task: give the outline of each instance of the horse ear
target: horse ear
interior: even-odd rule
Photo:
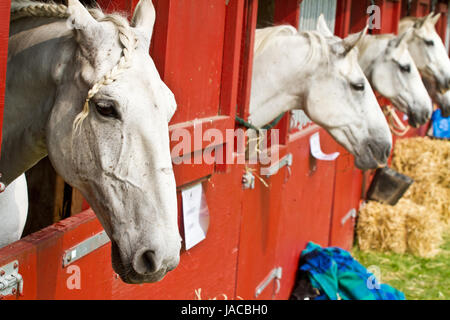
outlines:
[[[434,25],[436,25],[436,24],[439,20],[441,17],[441,13],[439,13],[437,14],[432,17],[431,17],[429,21]]]
[[[411,27],[404,32],[395,38],[393,40],[393,46],[394,44],[396,48],[400,47],[402,44],[406,44],[411,38],[414,31],[415,30]]]
[[[343,40],[344,51],[344,55],[347,55],[352,49],[356,47],[359,42],[363,39],[367,32],[369,27],[367,24],[366,26],[361,32],[353,34],[350,35]]]
[[[155,9],[151,0],[140,0],[134,12],[132,20],[131,25],[137,29],[141,30],[141,31],[147,38],[150,42],[152,35],[156,17]]]
[[[74,29],[87,35],[92,35],[92,30],[99,24],[92,16],[84,6],[77,0],[68,0],[68,7],[67,11],[69,15],[68,21]]]
[[[328,37],[333,37],[333,35],[328,26],[322,13],[319,17],[317,24],[317,31],[319,31],[323,36]]]

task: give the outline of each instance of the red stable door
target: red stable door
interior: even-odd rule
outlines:
[[[327,248],[330,240],[330,231],[332,215],[333,196],[335,187],[335,179],[336,161],[326,161],[315,159],[310,153],[310,139],[312,135],[319,133],[321,150],[325,153],[332,153],[337,151],[335,141],[327,132],[316,125],[312,125],[298,132],[292,133],[289,137],[289,143],[286,152],[292,156],[292,164],[290,168],[290,175],[283,186],[281,198],[282,208],[279,229],[277,252],[277,266],[282,269],[282,277],[277,298],[282,299],[288,299],[294,286],[301,252],[306,248],[307,243],[311,241]]]
[[[287,134],[289,122],[289,114],[287,114],[275,129],[280,130],[280,144],[271,146],[273,152],[279,152],[279,161],[270,164],[274,170],[270,175],[265,175],[261,170],[261,165],[254,165],[247,163],[247,167],[255,176],[255,188],[244,190],[242,206],[242,217],[240,239],[236,295],[245,299],[256,299],[261,300],[286,298],[280,294],[279,286],[284,287],[284,272],[280,266],[278,252],[286,243],[280,243],[280,227],[283,222],[284,217],[282,213],[286,204],[283,200],[291,171],[287,165],[291,156],[287,151]],[[244,102],[240,104],[242,117],[248,116],[248,102],[250,98],[250,78],[252,69],[254,33],[257,22],[258,1],[254,0],[248,8],[247,13],[247,21],[245,30],[246,38],[245,48],[249,48],[244,58],[244,64],[248,67],[247,71],[242,77],[242,82],[246,84],[245,90],[241,91],[240,100]],[[273,15],[274,24],[290,23],[294,26],[298,26],[298,12],[299,4],[297,0],[282,1],[276,0]],[[267,5],[267,1],[260,1],[261,6]]]

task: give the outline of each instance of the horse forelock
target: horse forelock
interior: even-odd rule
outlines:
[[[111,84],[127,69],[131,66],[131,59],[133,51],[137,48],[137,37],[126,18],[119,13],[105,14],[99,7],[88,9],[93,18],[99,22],[111,22],[116,29],[118,34],[119,40],[122,46],[122,55],[117,64],[92,86],[89,91],[81,113],[75,118],[74,125],[75,131],[79,129],[83,121],[89,115],[89,102],[98,92],[103,86]],[[12,0],[11,7],[11,21],[28,17],[55,18],[68,18],[67,6],[50,2],[45,3],[27,0]]]

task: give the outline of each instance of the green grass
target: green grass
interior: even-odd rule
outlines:
[[[421,258],[410,254],[403,254],[372,252],[361,252],[357,246],[353,247],[352,256],[367,268],[371,266],[376,266],[380,269],[381,276],[380,283],[386,283],[403,292],[408,300],[450,300],[450,233],[446,234],[441,253],[432,259]]]

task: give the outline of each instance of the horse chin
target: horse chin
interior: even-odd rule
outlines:
[[[161,281],[165,277],[167,273],[167,269],[162,269],[157,272],[153,274],[144,276],[138,274],[134,272],[132,272],[128,273],[124,278],[120,275],[119,275],[122,281],[128,284],[136,284],[149,283],[153,283]]]
[[[376,169],[380,167],[380,164],[372,157],[365,156],[363,157],[355,157],[355,165],[358,169],[363,170],[369,170]]]
[[[388,158],[390,154],[391,148],[390,144],[380,144],[375,140],[367,139],[363,144],[357,156],[355,156],[355,165],[358,169],[365,170],[370,170],[380,168],[386,166]]]

